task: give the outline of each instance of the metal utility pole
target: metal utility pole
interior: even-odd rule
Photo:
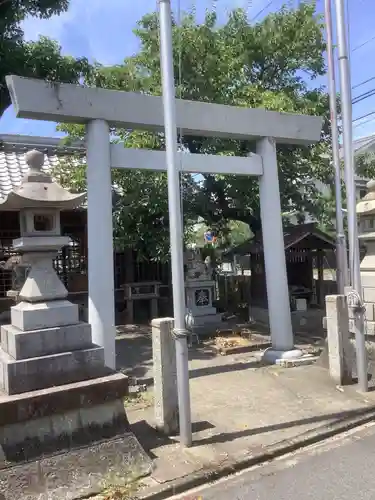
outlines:
[[[331,133],[333,162],[335,173],[335,191],[336,213],[336,246],[337,268],[337,281],[339,294],[344,294],[345,288],[349,285],[348,264],[342,206],[341,181],[341,164],[339,154],[339,141],[337,115],[337,106],[336,81],[334,63],[331,0],[325,0],[325,12],[326,26],[327,48],[328,82],[330,109]]]
[[[172,277],[174,320],[174,332],[176,344],[176,359],[180,433],[181,443],[188,447],[192,445],[192,436],[189,380],[187,331],[185,324],[185,289],[183,259],[183,227],[181,214],[180,193],[180,180],[177,156],[177,135],[175,91],[173,60],[172,29],[172,17],[170,0],[159,0],[160,38],[161,64],[166,152],[168,184],[168,195],[170,226],[170,237],[172,268]]]
[[[355,166],[352,139],[352,103],[350,69],[348,53],[348,46],[346,26],[344,0],[335,0],[337,27],[337,40],[340,78],[343,136],[344,161],[345,165],[345,177],[347,196],[347,207],[349,242],[350,272],[351,284],[353,291],[348,298],[352,305],[355,313],[354,327],[355,331],[358,384],[361,391],[368,392],[367,365],[367,355],[365,343],[365,329],[360,270],[359,244],[357,230],[355,178]]]

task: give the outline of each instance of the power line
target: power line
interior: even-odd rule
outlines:
[[[367,118],[368,116],[375,115],[375,111],[371,112],[370,112],[366,114],[356,118],[352,120],[353,122],[353,123],[358,121],[364,118]]]
[[[352,52],[354,52],[362,48],[368,44],[374,41],[375,41],[375,35],[373,36],[364,42],[356,46],[352,49]]]
[[[363,93],[356,97],[352,99],[352,104],[356,104],[373,96],[374,94],[375,96],[375,88],[373,88],[368,91]]]
[[[356,104],[362,101],[375,95],[375,88],[357,96],[352,99],[352,104]],[[250,20],[254,21],[266,11],[274,2],[274,0],[269,0],[267,4]],[[354,47],[351,52],[358,50],[369,43],[375,40],[375,34],[374,36],[362,43]],[[353,86],[352,89],[353,90],[370,82],[375,80],[375,76],[367,79]],[[350,1],[346,0],[346,11],[349,15],[349,2]],[[350,38],[349,25],[347,29],[348,37],[348,41]]]
[[[260,10],[251,20],[252,23],[254,21],[264,12],[273,4],[274,0],[270,0],[265,7]]]
[[[375,76],[372,77],[357,84],[352,87],[352,91],[353,90],[370,82],[371,81],[375,80]]]
[[[353,128],[361,127],[362,126],[368,123],[373,121],[374,119],[375,121],[375,117],[371,117],[366,120],[362,122],[358,123],[354,125],[353,124]],[[375,112],[374,113],[375,115]]]

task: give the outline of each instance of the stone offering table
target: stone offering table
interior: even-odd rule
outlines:
[[[161,283],[156,281],[152,281],[148,282],[141,282],[127,283],[122,286],[124,290],[124,298],[126,303],[127,323],[134,324],[134,316],[135,302],[142,300],[146,300],[150,302],[150,315],[152,320],[158,317],[158,301],[160,297],[160,291],[159,291]]]

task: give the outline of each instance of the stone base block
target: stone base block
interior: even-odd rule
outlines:
[[[299,358],[291,359],[278,359],[275,364],[283,368],[290,368],[300,366],[306,366],[311,365],[315,363],[319,360],[319,356],[307,355]]]
[[[262,357],[262,360],[267,363],[274,364],[280,364],[282,359],[283,361],[288,360],[295,360],[301,358],[303,354],[301,350],[297,349],[285,350],[281,350],[275,349],[271,347],[271,348],[265,350]]]
[[[365,329],[366,335],[373,336],[375,336],[375,321],[370,321],[366,320],[365,325]],[[349,332],[353,334],[356,330],[355,329],[354,319],[350,318],[349,319]]]
[[[186,316],[186,325],[188,329],[194,333],[200,334],[205,333],[211,333],[218,328],[222,328],[223,326],[222,318],[222,314],[218,313],[210,315],[202,316],[194,316],[188,313]]]
[[[79,312],[78,305],[65,300],[55,300],[57,301],[35,303],[21,302],[11,308],[11,324],[23,331],[28,331],[75,324],[79,322]]]
[[[112,373],[104,377],[12,396],[0,395],[0,442],[5,456],[8,461],[14,462],[31,458],[47,452],[71,447],[73,443],[77,445],[89,443],[93,440],[112,437],[118,433],[130,431],[124,408],[123,399],[128,393],[128,380],[126,376],[116,373]]]
[[[87,349],[92,347],[91,325],[82,322],[77,324],[45,329],[35,330],[24,332],[11,325],[3,325],[1,328],[1,348],[12,357],[17,360],[43,356],[81,349]]]
[[[188,312],[188,314],[196,318],[201,317],[216,316],[214,315],[218,314],[216,308],[214,307],[208,306],[205,306],[201,307],[197,307],[192,310],[193,311]]]
[[[87,349],[92,347],[91,332],[91,326],[86,323],[78,323],[74,325],[61,326],[54,328],[45,328],[41,330],[32,330],[24,332],[11,325],[3,325],[1,328],[1,348],[7,353],[15,359],[21,359],[34,358],[69,351],[75,351],[78,349]]]
[[[104,348],[95,346],[91,348],[69,352],[60,353],[52,355],[21,360],[16,360],[0,349],[0,390],[10,395],[56,386],[92,378],[96,377],[103,374],[104,366]]]
[[[365,310],[366,318],[366,319],[370,321],[374,321],[375,319],[375,304],[373,303],[364,303],[365,307],[366,311]]]
[[[366,330],[366,334],[369,335],[375,335],[375,321],[366,321],[365,326]]]
[[[45,450],[49,448],[52,451],[58,441],[66,441],[65,447],[69,447],[69,442],[65,439],[74,437],[76,445],[85,444],[93,439],[103,438],[104,437],[108,438],[113,436],[112,431],[116,429],[115,434],[129,430],[128,422],[126,418],[123,401],[120,399],[102,404],[94,405],[88,408],[74,409],[61,414],[56,414],[49,417],[34,419],[22,424],[11,424],[6,426],[0,430],[0,437],[5,456],[11,457],[15,462],[20,453],[14,454],[14,450],[20,450],[20,447],[28,441],[33,441],[40,444]],[[32,445],[27,445],[29,458],[37,456],[37,450],[32,450]],[[105,429],[108,425],[111,429],[110,433],[100,434],[96,431]],[[74,436],[80,431],[85,432],[91,437],[88,441],[88,436]],[[55,444],[52,449],[52,442]],[[59,449],[63,448],[60,444]]]

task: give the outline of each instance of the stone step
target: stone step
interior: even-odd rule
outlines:
[[[29,460],[14,467],[7,467],[0,471],[0,498],[9,500],[52,499],[59,500],[64,499],[93,498],[105,488],[113,485],[114,495],[110,498],[131,498],[121,494],[117,495],[115,491],[128,490],[133,485],[137,484],[136,480],[151,473],[153,466],[152,461],[132,432],[119,432],[113,437],[107,433],[115,426],[109,419],[109,427],[103,427],[103,439],[98,442],[88,442],[89,446],[84,444],[76,448],[69,448],[62,453],[48,455],[44,454],[37,460]],[[86,434],[84,428],[78,432],[81,436]],[[105,412],[113,419],[109,408]],[[104,412],[99,408],[96,413]],[[29,448],[30,440],[26,441]]]
[[[128,380],[126,376],[107,369],[107,373],[103,377],[93,379],[11,396],[0,394],[0,469],[12,462],[22,461],[48,453],[89,443],[94,440],[108,438],[120,432],[130,430],[124,410],[123,398],[128,394]],[[8,463],[2,464],[1,455],[1,446]]]
[[[20,360],[16,360],[0,348],[0,389],[7,394],[12,395],[71,383],[89,379],[103,375],[104,365],[104,348],[93,345],[91,348]]]
[[[69,412],[75,409],[90,408],[94,406],[118,399],[122,399],[129,394],[129,388],[128,377],[121,373],[115,372],[109,368],[105,368],[102,375],[96,378],[24,393],[15,395],[8,395],[0,392],[0,429],[6,426],[18,424],[23,425],[30,421],[41,418],[51,417]],[[14,441],[18,441],[18,432],[14,432]]]
[[[52,328],[47,328],[25,332],[12,325],[5,325],[1,326],[1,348],[13,358],[17,360],[25,359],[77,350],[90,348],[92,346],[91,327],[89,324],[81,322],[76,324]]]

